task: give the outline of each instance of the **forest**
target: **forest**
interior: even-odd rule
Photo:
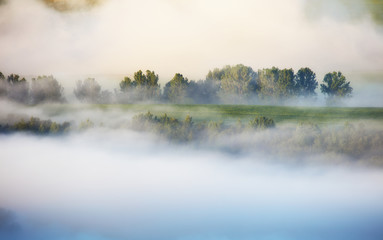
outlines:
[[[228,65],[220,69],[217,68],[208,72],[205,79],[197,81],[191,80],[179,73],[175,74],[173,78],[162,87],[159,83],[159,76],[153,71],[148,70],[144,72],[140,70],[134,73],[133,77],[125,77],[113,91],[104,90],[94,77],[76,81],[76,86],[73,92],[79,102],[99,104],[154,102],[184,104],[281,104],[290,99],[314,99],[317,95],[316,90],[320,87],[320,92],[326,96],[327,104],[334,105],[341,103],[342,98],[350,97],[353,90],[346,78],[341,72],[328,72],[319,86],[316,74],[309,68],[301,68],[295,73],[293,69],[280,69],[276,67],[255,71],[250,67],[239,64],[232,66]],[[33,78],[30,82],[16,74],[11,74],[6,77],[0,71],[0,97],[26,104],[37,104],[47,102],[66,102],[61,84],[52,76],[40,76]]]

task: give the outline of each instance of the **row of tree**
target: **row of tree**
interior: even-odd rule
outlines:
[[[6,98],[12,101],[28,104],[37,104],[47,102],[64,102],[65,98],[63,94],[63,88],[57,80],[52,76],[40,76],[32,79],[31,85],[23,78],[16,74],[12,74],[6,77],[0,72],[0,98]]]
[[[91,103],[110,103],[114,102],[121,103],[152,102],[158,101],[176,103],[278,103],[293,98],[314,98],[317,94],[318,83],[316,75],[310,68],[302,68],[296,73],[291,69],[280,69],[276,67],[255,71],[250,67],[240,64],[233,66],[226,66],[221,69],[215,69],[209,72],[204,80],[196,81],[190,81],[180,73],[176,73],[174,77],[161,89],[158,75],[153,71],[148,70],[144,73],[140,70],[134,74],[133,78],[125,77],[119,84],[119,89],[112,92],[103,90],[94,78],[90,78],[78,81],[74,90],[74,94],[79,101]],[[36,104],[44,102],[64,102],[63,88],[53,76],[42,76],[32,79],[31,89],[25,79],[13,74],[6,77],[0,73],[0,97],[5,97],[19,102]],[[351,96],[352,88],[341,72],[326,73],[319,90],[331,100]]]

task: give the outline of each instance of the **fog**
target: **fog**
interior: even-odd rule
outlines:
[[[81,7],[92,1],[75,1],[81,10],[61,12],[51,8],[39,0],[12,0],[0,6],[0,65],[1,71],[8,73],[14,72],[25,75],[96,74],[119,74],[130,75],[139,69],[153,69],[162,77],[161,84],[170,80],[177,71],[194,80],[203,79],[210,69],[240,63],[259,69],[275,66],[298,69],[306,66],[312,68],[319,76],[333,70],[337,70],[347,73],[351,71],[382,71],[383,61],[383,36],[376,23],[368,13],[360,15],[356,20],[348,18],[340,19],[335,16],[347,14],[342,4],[333,4],[334,1],[318,1],[322,7],[316,11],[320,17],[312,18],[307,6],[311,1],[292,0],[288,2],[280,0],[270,1],[252,1],[248,0],[232,1],[151,0],[137,1],[105,0],[93,7]],[[61,0],[55,2],[73,5],[74,1]],[[375,4],[373,9],[381,9],[380,4]]]
[[[244,134],[219,136],[212,141],[183,143],[175,143],[153,133],[136,131],[122,125],[130,120],[135,113],[116,109],[104,110],[84,105],[60,108],[50,105],[35,107],[23,107],[2,102],[1,117],[11,113],[52,119],[56,121],[73,120],[77,123],[88,118],[95,121],[95,127],[82,131],[73,130],[63,135],[53,136],[41,136],[19,133],[0,136],[1,153],[0,166],[0,208],[11,211],[11,215],[0,220],[0,235],[10,239],[58,239],[183,239],[324,239],[378,239],[382,238],[383,206],[381,200],[383,196],[383,171],[380,164],[382,155],[381,140],[377,139],[376,147],[366,149],[364,154],[353,156],[343,153],[321,151],[305,153],[291,138],[291,133],[297,131],[288,124],[277,125],[276,129]],[[382,137],[382,124],[370,122],[356,139],[369,137],[373,134]]]
[[[120,240],[124,239],[143,240],[320,240],[382,240],[383,233],[383,127],[380,119],[359,119],[345,123],[334,120],[319,125],[284,122],[263,130],[246,127],[236,130],[232,118],[226,131],[214,129],[225,116],[217,111],[212,127],[185,137],[188,141],[177,141],[149,124],[140,129],[135,126],[134,117],[140,109],[178,113],[175,105],[135,105],[136,110],[124,105],[104,105],[87,103],[108,103],[107,96],[118,97],[119,83],[127,76],[132,77],[137,70],[155,70],[162,88],[177,72],[194,82],[205,78],[210,70],[228,65],[243,64],[256,70],[273,67],[299,69],[307,66],[316,73],[319,85],[327,72],[341,71],[354,89],[352,97],[342,99],[341,106],[383,107],[383,41],[381,1],[307,0],[224,0],[0,0],[0,71],[5,75],[0,84],[0,239],[15,240]],[[292,97],[273,104],[300,106],[326,106],[326,99],[317,88],[318,97],[311,99]],[[74,91],[77,82],[95,77],[97,83],[90,81],[91,91]],[[5,77],[13,73],[28,79],[19,86],[11,86]],[[78,102],[97,92],[103,99]],[[31,79],[44,75],[45,81],[31,83]],[[202,114],[208,110],[208,106],[195,106]],[[255,100],[238,104],[269,104]],[[228,97],[223,103],[236,104]],[[156,103],[164,103],[163,99],[153,98]]]

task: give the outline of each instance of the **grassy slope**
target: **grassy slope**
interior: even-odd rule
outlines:
[[[321,124],[332,122],[338,122],[342,123],[347,121],[370,120],[378,121],[383,123],[383,108],[354,108],[302,107],[268,106],[225,105],[145,105],[136,104],[132,105],[94,105],[93,107],[102,109],[107,111],[111,109],[120,109],[124,111],[129,111],[139,113],[149,111],[157,115],[165,113],[183,120],[188,114],[193,117],[194,121],[208,121],[213,120],[215,121],[234,122],[240,119],[246,121],[259,115],[273,118],[277,123],[286,122],[298,123],[299,122],[311,122]]]

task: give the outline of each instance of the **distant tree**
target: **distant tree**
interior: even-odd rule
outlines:
[[[321,92],[326,95],[328,96],[328,100],[337,99],[335,98],[350,97],[353,89],[350,85],[350,82],[346,82],[346,77],[340,72],[333,72],[325,75],[323,82],[324,83],[320,85]]]
[[[65,101],[63,94],[63,88],[57,80],[52,76],[38,76],[37,78],[33,78],[32,80],[31,89],[31,99],[33,104],[36,104],[44,102],[61,102]]]
[[[257,73],[253,71],[252,67],[244,66],[242,63],[237,65],[233,66],[228,65],[221,69],[217,68],[207,74],[206,79],[206,83],[209,83],[213,94],[218,89],[220,90],[219,93],[221,100],[233,102],[238,101],[242,101],[247,99],[255,94],[258,87],[257,78]]]
[[[273,119],[261,116],[260,117],[256,117],[252,120],[249,121],[248,126],[252,129],[262,129],[273,128],[275,127],[275,123]]]
[[[16,74],[12,74],[7,77],[7,95],[9,99],[15,101],[23,103],[28,103],[29,99],[29,88],[28,84],[25,79],[26,78],[20,78],[20,76]]]
[[[221,81],[223,78],[225,72],[223,70],[216,68],[212,71],[210,70],[206,77],[206,80],[216,80]]]
[[[178,73],[176,73],[172,80],[168,82],[165,86],[164,91],[164,97],[169,101],[175,103],[182,103],[184,102],[187,95],[187,89],[189,85],[189,82],[187,78],[184,78],[182,74]]]
[[[120,91],[119,98],[125,101],[139,101],[150,100],[159,98],[160,94],[160,85],[158,84],[159,78],[157,74],[153,71],[147,70],[145,74],[140,70],[134,73],[133,82],[129,77],[125,77],[120,83]]]
[[[5,79],[5,77],[1,71],[0,73],[0,98],[8,96],[7,95],[7,83]]]
[[[315,91],[318,86],[318,83],[316,79],[316,74],[309,68],[301,68],[297,73],[295,77],[295,83],[296,93],[298,96],[302,96],[307,97],[314,96],[316,95]]]
[[[218,103],[219,101],[218,97],[218,93],[220,89],[220,84],[218,81],[214,80],[199,80],[198,82],[194,81],[190,81],[188,86],[187,89],[187,96],[188,98],[193,100],[194,103],[199,104],[203,104]]]
[[[263,98],[275,98],[277,94],[277,84],[279,77],[280,70],[278,68],[274,67],[273,68],[260,70],[258,72],[259,81],[260,85],[260,93]]]
[[[79,80],[77,83],[75,90],[74,88],[74,93],[77,99],[82,102],[93,103],[100,103],[101,101],[101,87],[98,83],[94,78],[88,78],[83,81]]]
[[[253,71],[251,67],[248,67],[241,64],[233,66],[226,66],[224,69],[224,74],[221,81],[221,88],[224,93],[229,94],[237,95],[243,97],[249,97],[256,89],[257,73]]]
[[[120,91],[125,93],[126,92],[127,92],[133,88],[134,86],[135,88],[135,82],[131,82],[133,81],[128,77],[124,77],[124,80],[121,81],[119,85],[120,87]]]
[[[294,75],[294,71],[291,69],[283,69],[279,71],[277,85],[277,90],[276,94],[279,99],[286,99],[295,95],[295,88]]]
[[[274,100],[278,101],[286,99],[291,97],[295,95],[295,88],[294,71],[291,69],[283,69],[281,70],[275,67],[270,68],[272,69],[267,69],[259,70],[258,72],[260,88],[259,92],[262,98],[269,100]]]

